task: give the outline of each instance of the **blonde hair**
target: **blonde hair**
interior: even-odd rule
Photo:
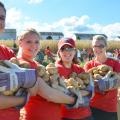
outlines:
[[[25,36],[29,34],[35,34],[40,38],[41,38],[40,35],[41,37],[40,33],[38,33],[35,29],[31,28],[29,29],[27,29],[20,33],[20,34],[17,39],[18,41],[22,41],[20,40],[24,39]]]
[[[102,35],[97,35],[93,36],[92,44],[94,41],[98,41],[99,40],[104,42],[106,47],[107,45],[107,38]]]

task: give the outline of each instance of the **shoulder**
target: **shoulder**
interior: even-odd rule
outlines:
[[[92,65],[96,62],[93,60],[89,61],[87,61],[84,66],[87,66]]]
[[[4,45],[0,45],[0,53],[4,60],[5,59],[10,59],[10,58],[15,56],[14,52],[13,51],[13,50],[8,47]]]
[[[93,67],[95,66],[95,61],[93,60],[86,62],[84,66],[84,70],[87,71]]]
[[[0,45],[0,50],[8,52],[10,52],[14,53],[14,51],[10,48],[4,45]]]
[[[63,68],[63,66],[60,60],[59,60],[55,62],[55,66],[58,68]]]
[[[111,57],[113,58],[110,57],[109,59],[109,57],[107,58],[108,62],[117,63],[119,63],[119,60],[115,58]]]
[[[74,72],[81,73],[79,72],[84,72],[84,70],[81,66],[80,68],[80,65],[76,64],[73,64],[72,68]]]
[[[115,72],[120,72],[120,62],[118,60],[110,58],[108,58],[107,63],[107,65],[111,66]]]
[[[0,45],[0,49],[3,50],[7,49],[10,50],[10,48],[8,48],[8,47],[4,45]]]
[[[118,60],[114,57],[106,57],[110,60]]]

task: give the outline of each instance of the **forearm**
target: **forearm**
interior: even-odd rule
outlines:
[[[57,90],[57,89],[52,88],[45,83],[42,79],[38,78],[39,84],[38,90],[38,94],[49,101],[57,103],[61,103],[70,104],[74,103],[74,98],[67,95],[62,92]]]
[[[20,97],[10,96],[4,96],[0,95],[0,109],[8,109],[6,108],[14,107],[23,103],[24,102],[24,98]]]

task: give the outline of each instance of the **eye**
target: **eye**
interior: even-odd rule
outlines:
[[[103,44],[99,45],[94,45],[93,48],[101,48],[101,49],[105,47],[105,45],[101,45]]]
[[[35,44],[39,44],[39,43],[38,39],[36,42],[35,40]]]
[[[29,40],[27,40],[26,43],[33,43]]]
[[[66,51],[70,52],[75,50],[75,48],[68,47],[66,48],[62,47],[64,48],[61,48],[62,53],[63,52]]]
[[[0,16],[0,20],[4,20],[5,22],[5,16],[1,15],[3,16]]]

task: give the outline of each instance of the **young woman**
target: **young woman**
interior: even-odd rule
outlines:
[[[115,120],[119,119],[117,117],[117,89],[113,89],[108,91],[103,94],[101,94],[97,92],[95,92],[95,95],[91,101],[91,108],[93,116],[94,119],[97,120]],[[84,67],[87,72],[90,68],[95,67],[99,65],[105,64],[112,67],[114,71],[119,73],[120,71],[120,63],[118,61],[111,58],[107,58],[106,52],[107,46],[107,41],[105,37],[100,35],[96,35],[98,36],[94,36],[92,41],[92,45],[95,56],[95,58],[86,64],[85,65]]]
[[[30,97],[29,101],[28,102],[25,107],[21,110],[21,118],[19,119],[26,120],[60,120],[61,118],[61,112],[60,105],[62,104],[56,104],[59,103],[74,103],[74,98],[72,97],[70,97],[59,91],[50,87],[40,78],[38,78],[38,89],[37,93],[39,93],[35,96]],[[35,69],[36,68],[38,64],[34,59],[34,58],[37,54],[39,50],[40,44],[40,38],[39,34],[36,30],[32,29],[30,29],[25,31],[18,37],[19,43],[19,48],[18,55],[17,57],[19,61],[23,61],[27,62],[30,66],[30,67]]]
[[[79,67],[80,66],[76,64],[77,60],[76,62],[77,57],[76,56],[76,48],[75,41],[71,38],[62,38],[58,43],[58,54],[60,58],[61,59],[56,62],[56,68],[57,66],[58,70],[60,76],[65,78],[67,79],[72,72],[80,73],[84,72],[83,68]],[[83,107],[68,109],[67,107],[63,106],[62,106],[62,119],[65,120],[92,120],[90,109],[89,107]]]

